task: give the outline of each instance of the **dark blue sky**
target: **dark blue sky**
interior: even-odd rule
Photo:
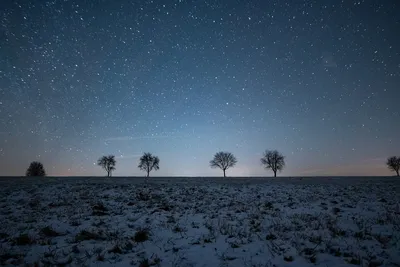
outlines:
[[[259,158],[265,149],[277,149],[285,155],[287,166],[282,175],[389,175],[385,165],[386,157],[400,154],[400,12],[400,3],[396,1],[197,1],[182,0],[174,1],[82,1],[56,0],[52,1],[2,0],[0,6],[0,175],[23,175],[31,160],[41,160],[49,175],[104,175],[104,171],[94,164],[103,154],[115,154],[118,160],[115,175],[143,175],[137,168],[138,157],[144,152],[150,152],[160,157],[160,170],[155,175],[221,175],[220,170],[209,169],[209,161],[218,150],[229,151],[236,155],[239,163],[227,175],[272,175],[261,167]]]

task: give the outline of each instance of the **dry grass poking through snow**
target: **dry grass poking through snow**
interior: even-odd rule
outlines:
[[[200,185],[196,184],[103,184],[58,182],[48,184],[26,185],[2,185],[0,192],[0,265],[48,266],[153,266],[370,266],[400,266],[400,200],[398,184],[373,182],[355,185],[311,184],[225,184]]]

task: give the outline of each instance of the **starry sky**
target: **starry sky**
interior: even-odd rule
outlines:
[[[160,170],[150,175],[163,176],[221,176],[223,171],[209,168],[209,162],[219,150],[232,152],[238,160],[236,167],[227,171],[228,176],[271,176],[273,172],[262,169],[260,158],[265,149],[277,149],[286,156],[286,168],[281,175],[287,176],[342,175],[391,175],[384,164],[387,156],[400,155],[400,12],[400,3],[396,0],[375,1],[349,0],[304,1],[264,0],[123,0],[1,0],[0,6],[0,175],[23,175],[30,162],[39,159],[49,175],[106,175],[96,163],[101,155],[114,154],[118,162],[113,176],[145,175],[137,167],[140,154],[150,152],[160,157]]]

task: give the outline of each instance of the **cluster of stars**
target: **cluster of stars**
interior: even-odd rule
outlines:
[[[325,158],[336,166],[345,161],[359,162],[366,157],[386,156],[398,149],[392,141],[400,131],[393,122],[400,118],[396,99],[400,99],[400,42],[397,32],[399,26],[397,1],[338,1],[328,4],[318,1],[113,1],[84,2],[71,0],[37,1],[23,0],[6,2],[1,10],[0,28],[3,35],[0,42],[0,153],[5,174],[23,174],[25,165],[38,157],[52,168],[51,174],[98,174],[92,162],[105,153],[115,153],[121,162],[116,174],[127,175],[135,174],[133,156],[148,150],[168,158],[164,164],[172,165],[162,175],[179,175],[179,161],[185,158],[202,164],[188,164],[194,175],[213,175],[212,170],[206,170],[209,159],[218,149],[232,151],[245,165],[255,161],[263,149],[275,148],[287,155],[288,175],[301,175],[302,168],[325,164]],[[240,175],[262,175],[262,169],[254,162],[254,173],[236,173]],[[186,158],[189,148],[193,155]]]

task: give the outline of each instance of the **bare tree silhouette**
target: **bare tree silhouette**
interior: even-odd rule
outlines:
[[[103,168],[107,173],[107,177],[113,176],[112,175],[112,171],[116,169],[115,167],[116,163],[115,157],[114,155],[110,155],[108,156],[103,156],[99,159],[97,164]]]
[[[156,156],[154,156],[150,153],[144,153],[140,160],[138,167],[140,170],[148,172],[147,173],[147,177],[149,177],[150,172],[154,169],[155,170],[159,170],[159,158]]]
[[[400,162],[400,157],[393,156],[388,158],[386,163],[388,167],[391,171],[395,171],[397,175],[398,176],[399,176]]]
[[[42,176],[40,177],[46,176],[46,173],[43,164],[39,162],[35,161],[33,162],[31,162],[26,172],[26,176]]]
[[[219,152],[215,154],[213,160],[210,161],[210,164],[211,168],[219,168],[222,170],[223,170],[224,177],[226,177],[226,170],[231,167],[234,167],[237,162],[237,160],[233,154],[229,152]]]
[[[276,177],[277,170],[278,171],[282,171],[285,166],[284,158],[285,157],[276,150],[266,150],[264,153],[263,157],[261,158],[261,162],[264,166],[267,169],[271,169],[274,173],[274,177]]]

